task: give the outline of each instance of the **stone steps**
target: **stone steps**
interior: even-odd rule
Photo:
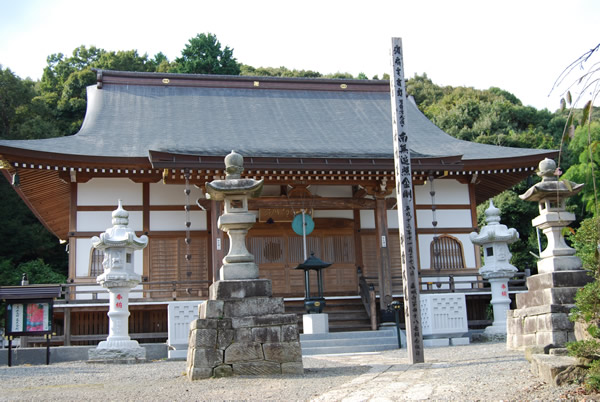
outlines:
[[[363,332],[371,329],[370,320],[359,298],[354,299],[327,299],[326,306],[323,312],[328,314],[329,328],[329,332],[336,332],[359,331]],[[303,322],[302,315],[305,313],[303,300],[285,300],[285,312],[298,314],[298,326],[301,333]]]
[[[359,353],[398,349],[398,342],[395,328],[375,331],[361,331],[333,332],[318,334],[300,334],[300,340],[303,356],[326,354]]]

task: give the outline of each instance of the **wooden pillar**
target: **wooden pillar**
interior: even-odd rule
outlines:
[[[69,235],[68,242],[69,240],[68,273],[68,279],[72,280],[76,278],[76,240],[74,235],[77,231],[77,192],[78,188],[76,182],[70,182],[70,193],[69,216]]]
[[[148,235],[150,228],[150,183],[144,182],[142,185],[142,229],[144,234]],[[146,247],[142,250],[143,260],[143,269],[142,276],[148,278],[150,277],[150,247]],[[151,242],[151,239],[148,241]]]
[[[225,248],[223,231],[218,228],[218,219],[221,214],[222,202],[211,200],[210,215],[211,241],[212,249],[211,247],[212,261],[212,279],[213,283],[219,280],[219,270],[222,264],[222,261],[225,255],[224,246]]]
[[[354,208],[353,213],[353,230],[354,234],[355,256],[355,263],[357,267],[361,267],[364,273],[364,268],[362,248],[361,229],[361,225],[360,210]]]
[[[384,197],[376,197],[375,219],[378,251],[377,254],[378,259],[379,277],[380,309],[385,311],[392,300],[392,286],[391,263],[391,259],[389,251],[386,202]]]
[[[71,344],[71,308],[67,307],[64,307],[63,318],[63,322],[64,346],[70,346]]]

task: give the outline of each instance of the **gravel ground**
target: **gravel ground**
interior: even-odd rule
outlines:
[[[409,365],[405,350],[398,350],[365,354],[318,356],[304,358],[305,375],[219,378],[189,382],[185,375],[185,361],[158,361],[135,365],[110,365],[81,362],[56,363],[49,366],[28,366],[0,367],[0,401],[25,400],[96,401],[166,401],[193,400],[302,401],[315,400],[319,401],[340,400],[355,401],[378,400],[557,400],[561,399],[580,400],[597,400],[594,396],[583,395],[576,384],[555,389],[532,375],[522,352],[507,351],[504,343],[477,343],[472,345],[425,349],[425,363]]]

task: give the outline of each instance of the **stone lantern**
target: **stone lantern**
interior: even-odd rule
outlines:
[[[130,290],[141,282],[141,275],[134,273],[134,251],[144,249],[148,243],[148,236],[137,237],[132,229],[128,227],[128,219],[129,213],[122,208],[121,200],[118,200],[118,207],[112,214],[112,226],[99,236],[91,239],[94,248],[103,250],[104,254],[103,265],[104,273],[97,277],[97,282],[109,291],[109,337],[104,341],[100,342],[96,349],[89,349],[89,359],[94,361],[121,362],[125,361],[130,362],[145,361],[146,355],[145,348],[141,347],[136,340],[131,340],[128,334],[128,319],[130,314],[128,308],[129,294]]]
[[[567,245],[561,231],[570,223],[575,220],[575,214],[567,211],[565,207],[566,199],[578,193],[584,185],[571,182],[559,181],[555,175],[556,164],[553,160],[546,158],[539,165],[539,171],[538,175],[542,177],[542,181],[529,189],[519,197],[524,200],[538,203],[540,215],[532,220],[532,225],[538,228],[546,235],[548,242],[546,249],[540,253],[540,260],[538,264],[538,274],[551,272],[581,269],[581,260],[575,256],[575,250]]]
[[[508,311],[507,345],[508,349],[524,349],[528,347],[564,347],[568,341],[575,341],[574,326],[569,319],[569,314],[574,302],[575,295],[580,288],[593,280],[582,267],[581,261],[575,254],[575,250],[566,244],[561,231],[575,219],[575,215],[565,210],[565,202],[567,198],[578,193],[584,185],[558,179],[556,175],[556,163],[550,159],[544,159],[539,165],[538,175],[542,177],[542,181],[534,185],[519,197],[524,200],[538,203],[540,215],[532,220],[533,226],[542,230],[548,240],[547,248],[541,252],[537,265],[538,273],[527,278],[527,293],[516,294],[517,309]]]
[[[472,232],[469,237],[473,243],[482,247],[484,251],[484,265],[480,268],[479,272],[482,277],[490,282],[492,294],[491,304],[493,308],[494,318],[493,325],[486,328],[485,333],[492,335],[506,335],[506,313],[510,306],[511,301],[508,295],[508,281],[519,270],[510,263],[511,254],[508,245],[519,239],[519,233],[513,228],[508,229],[506,225],[500,224],[500,210],[494,206],[493,201],[490,199],[490,206],[485,212],[487,225],[482,228],[480,233]]]
[[[271,279],[259,279],[259,271],[252,254],[248,252],[245,243],[246,234],[256,220],[256,216],[248,210],[248,199],[259,195],[263,185],[263,180],[242,179],[243,157],[233,151],[225,157],[226,180],[215,180],[206,184],[207,194],[214,200],[223,200],[224,212],[218,220],[218,227],[229,234],[230,247],[219,273],[219,279],[209,287],[209,299],[199,305],[198,318],[190,323],[187,360],[187,379],[194,380],[211,377],[238,375],[303,374],[302,354],[298,331],[296,313],[286,313],[283,298],[273,297]]]
[[[248,211],[248,199],[260,195],[263,185],[263,180],[242,179],[241,174],[243,170],[243,157],[233,151],[225,157],[226,175],[226,180],[215,180],[206,184],[207,191],[209,198],[218,201],[224,201],[224,214],[218,218],[218,227],[229,235],[230,245],[228,254],[223,258],[223,265],[219,271],[219,280],[232,280],[255,279],[259,277],[258,268],[254,261],[253,255],[247,250],[245,241],[248,231],[256,221],[256,215]]]

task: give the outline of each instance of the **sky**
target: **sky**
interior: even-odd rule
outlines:
[[[558,108],[562,89],[550,93],[557,76],[573,61],[600,42],[600,0],[369,0],[365,1],[343,0],[258,0],[196,1],[112,0],[0,0],[0,64],[22,78],[40,79],[48,56],[55,53],[71,54],[79,45],[94,46],[111,51],[135,49],[150,56],[162,51],[171,61],[177,58],[190,39],[200,33],[214,33],[223,46],[229,46],[239,62],[256,67],[280,67],[318,71],[322,74],[348,72],[356,76],[363,71],[369,78],[390,72],[391,37],[402,37],[406,78],[425,73],[437,85],[465,86],[480,89],[499,87],[516,95],[524,104],[553,111]]]

